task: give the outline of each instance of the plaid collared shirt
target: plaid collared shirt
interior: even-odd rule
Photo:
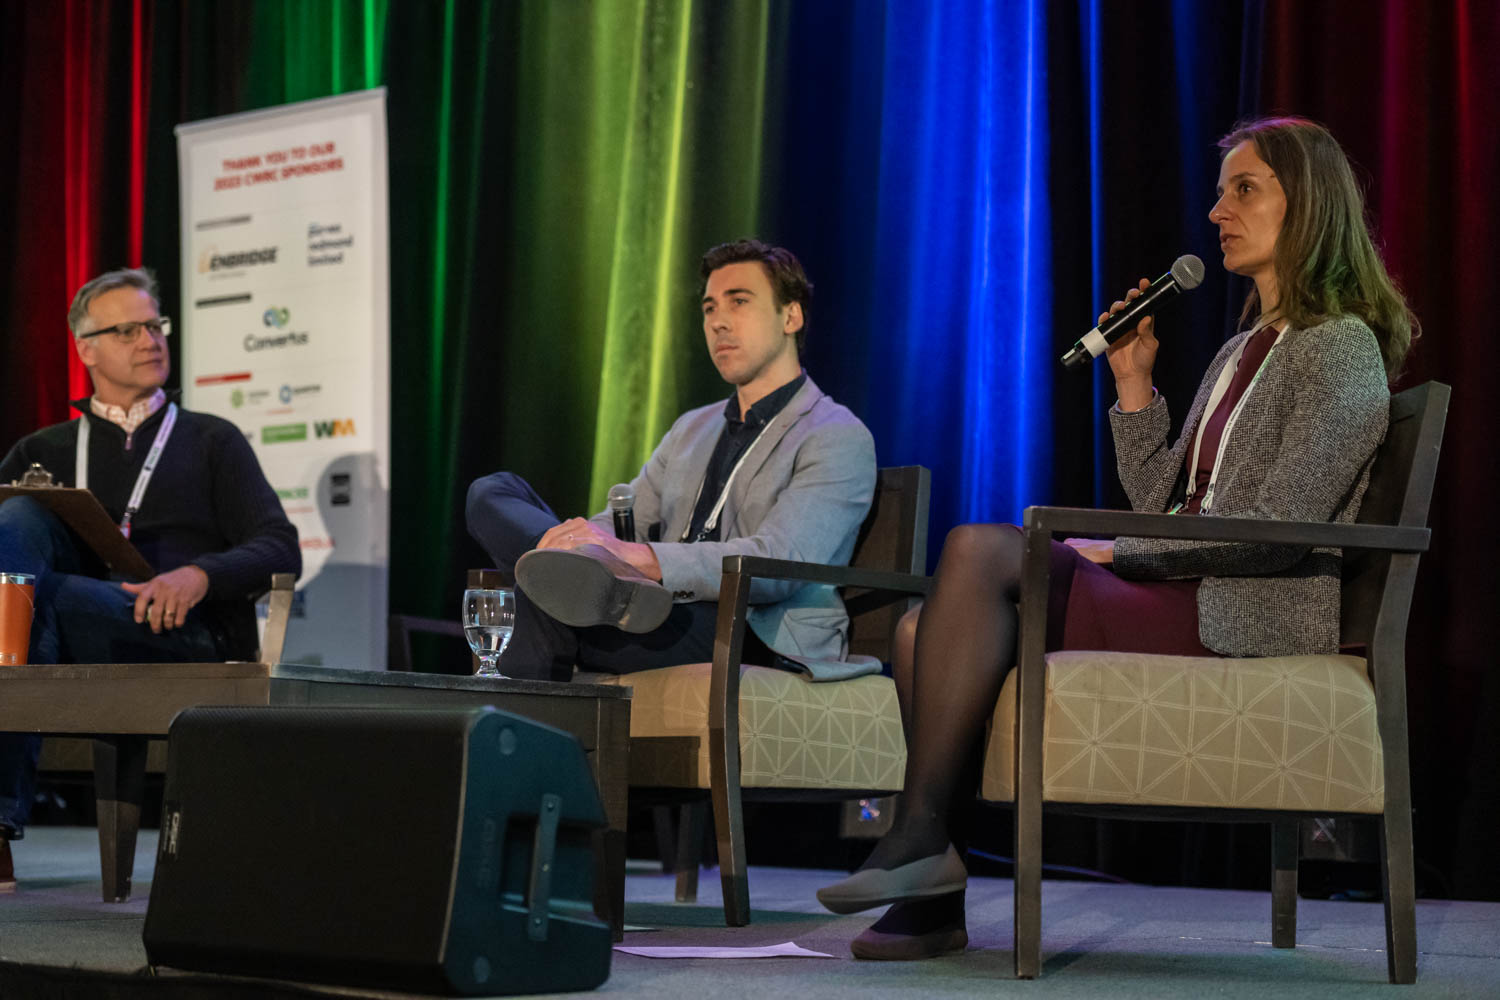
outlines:
[[[121,427],[127,435],[127,447],[136,429],[162,407],[166,401],[165,392],[159,388],[151,396],[134,404],[128,410],[115,405],[103,403],[95,396],[90,398],[90,409],[93,414]]]

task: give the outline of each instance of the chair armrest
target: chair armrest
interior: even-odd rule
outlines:
[[[930,587],[930,578],[913,574],[864,570],[857,568],[744,555],[724,557],[723,566],[724,574],[738,574],[748,578],[795,580],[839,586],[888,591],[906,594],[926,594]]]
[[[1034,506],[1026,508],[1023,521],[1027,530],[1053,534],[1065,533],[1206,541],[1230,541],[1358,549],[1375,549],[1407,553],[1426,552],[1431,542],[1429,528],[1352,523],[1279,521],[1270,519],[1158,514],[1076,508]]]

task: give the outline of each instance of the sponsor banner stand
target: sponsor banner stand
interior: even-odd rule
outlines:
[[[186,407],[228,418],[244,431],[301,537],[303,573],[286,645],[285,661],[368,669],[384,669],[388,579],[389,463],[389,286],[385,90],[378,89],[177,126],[182,230],[182,380]]]

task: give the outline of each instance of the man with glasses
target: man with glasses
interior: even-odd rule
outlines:
[[[22,496],[0,502],[0,572],[35,576],[35,610],[30,639],[29,663],[194,662],[255,659],[258,641],[252,598],[268,588],[273,573],[301,571],[299,540],[241,431],[222,418],[183,410],[162,390],[170,371],[170,320],[160,315],[155,280],[145,269],[104,273],[80,288],[67,315],[77,351],[94,384],[93,396],[72,403],[80,417],[36,431],[16,444],[0,464],[0,484],[11,484],[37,462],[61,485],[87,487],[159,575],[140,583],[112,581],[99,558],[40,503]],[[0,892],[15,888],[8,840],[18,839],[30,814],[39,738],[0,733]]]

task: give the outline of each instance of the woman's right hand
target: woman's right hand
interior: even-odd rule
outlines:
[[[1150,404],[1152,397],[1152,373],[1159,343],[1154,335],[1154,319],[1147,315],[1138,322],[1134,330],[1127,333],[1107,348],[1108,360],[1115,378],[1120,409],[1127,412],[1142,409]],[[1103,323],[1112,315],[1121,311],[1150,287],[1149,279],[1141,278],[1138,287],[1130,290],[1124,299],[1115,301],[1107,312],[1100,315],[1099,322]]]

